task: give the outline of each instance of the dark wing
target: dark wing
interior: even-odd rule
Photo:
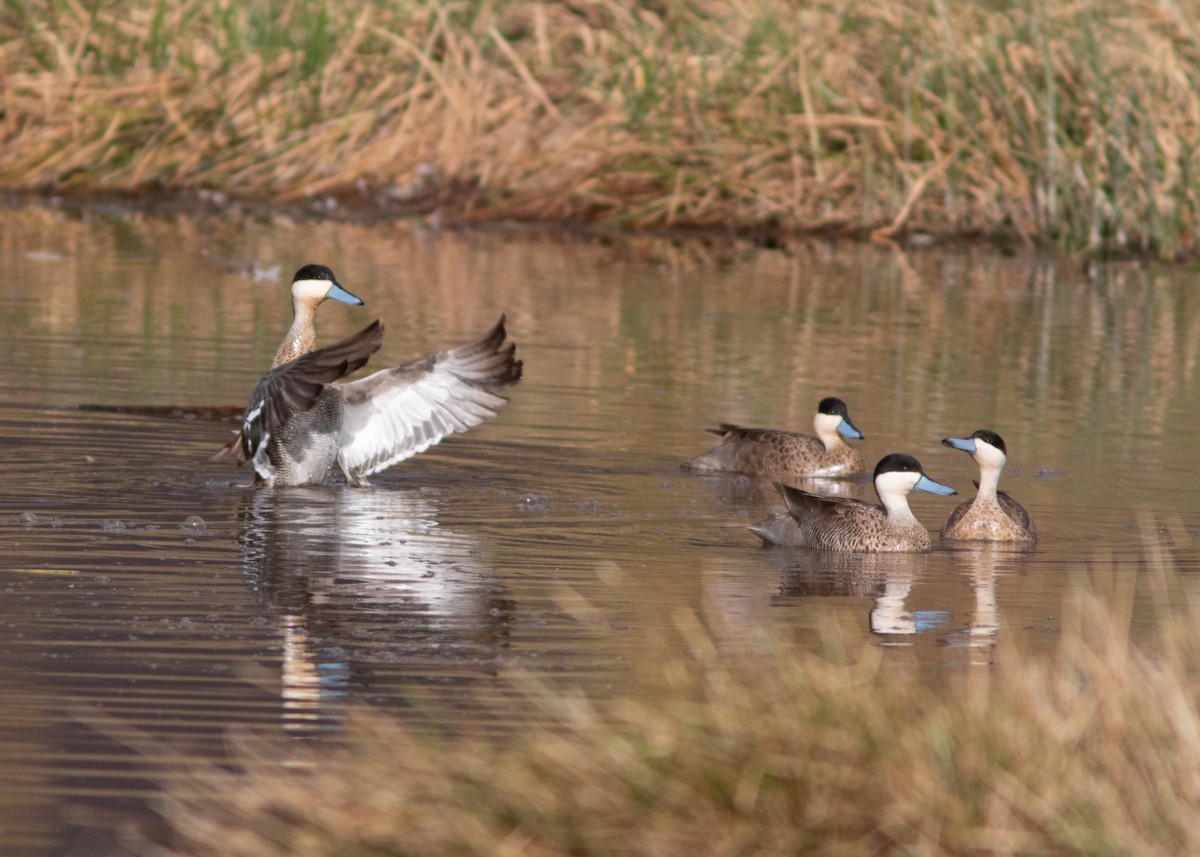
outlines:
[[[233,438],[216,453],[211,456],[210,460],[215,461],[228,459],[232,458],[239,465],[246,460],[242,442],[242,432],[239,430]]]
[[[974,497],[962,502],[956,506],[949,516],[942,528],[942,532],[947,532],[964,516],[971,507],[974,502]]]
[[[252,457],[266,438],[280,429],[293,414],[310,408],[326,384],[333,382],[361,368],[381,346],[384,328],[381,322],[377,320],[360,331],[334,344],[305,354],[266,373],[254,388],[244,415],[241,433],[214,455],[214,459],[235,458],[239,463]]]
[[[862,510],[873,508],[871,504],[854,498],[819,495],[780,483],[774,483],[780,492],[790,513],[797,518],[807,515],[815,514],[831,519],[853,514]]]
[[[706,430],[713,434],[722,437],[728,442],[741,441],[748,441],[757,442],[776,437],[787,437],[795,435],[795,433],[777,429],[761,428],[751,428],[725,423],[720,423],[717,428]]]
[[[1019,524],[1030,533],[1034,533],[1035,531],[1030,515],[1023,506],[1004,491],[997,491],[998,501],[1003,511],[1011,518]]]

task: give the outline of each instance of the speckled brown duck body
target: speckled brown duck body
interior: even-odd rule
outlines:
[[[998,488],[999,478],[1007,459],[1005,442],[997,433],[982,428],[967,438],[944,438],[942,444],[969,453],[981,468],[976,497],[962,503],[953,510],[941,532],[942,540],[1004,542],[1036,544],[1037,536],[1030,515],[1016,500]]]
[[[877,505],[850,498],[818,495],[782,484],[777,484],[786,505],[786,511],[771,516],[750,528],[767,543],[807,547],[838,552],[908,552],[928,550],[931,546],[929,533],[913,514],[908,504],[907,495],[914,489],[944,495],[955,494],[954,490],[925,476],[918,460],[906,454],[891,454],[881,459],[874,472],[874,485],[881,502]]]
[[[842,438],[862,439],[864,435],[851,423],[845,403],[840,399],[828,397],[820,401],[814,421],[816,436],[775,429],[749,428],[724,423],[709,431],[722,437],[722,442],[686,465],[689,469],[704,472],[735,472],[787,481],[809,477],[834,476],[863,472],[864,464],[860,452],[846,444]]]

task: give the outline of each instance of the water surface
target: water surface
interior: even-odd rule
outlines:
[[[1197,566],[1197,364],[1200,357],[1200,304],[1190,270],[1111,266],[1089,277],[1074,266],[977,252],[904,254],[888,248],[815,244],[781,252],[646,240],[613,245],[500,232],[432,234],[404,227],[65,212],[34,208],[0,213],[0,332],[9,368],[0,382],[0,659],[0,838],[8,855],[113,854],[131,826],[153,822],[147,802],[180,758],[224,759],[231,730],[249,728],[311,740],[335,731],[348,703],[367,700],[432,728],[503,733],[538,719],[509,678],[521,673],[602,696],[635,692],[644,634],[669,630],[681,612],[696,612],[732,647],[762,624],[807,641],[832,621],[874,632],[890,669],[916,665],[933,677],[989,667],[1001,645],[1052,658],[1064,595],[1104,571],[1134,592],[1134,633],[1152,642],[1156,611],[1184,598]],[[367,306],[322,308],[318,335],[327,343],[381,317],[388,328],[375,368],[477,337],[505,312],[526,373],[499,419],[374,478],[374,489],[249,490],[247,472],[208,459],[232,430],[219,414],[243,403],[291,320],[286,287],[293,270],[306,261],[326,262]],[[1034,552],[942,547],[918,557],[838,557],[762,548],[746,529],[775,501],[769,489],[739,477],[700,477],[679,467],[715,440],[704,430],[722,421],[810,430],[816,401],[829,394],[847,401],[869,463],[894,450],[916,454],[930,475],[971,495],[974,464],[938,440],[988,427],[1004,435],[1010,454],[1002,484],[1031,511],[1042,539]],[[914,511],[935,532],[959,499],[915,495]],[[1183,571],[1182,585],[1162,585],[1162,559]]]

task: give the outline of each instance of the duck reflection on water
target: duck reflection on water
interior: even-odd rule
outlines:
[[[927,553],[830,553],[797,552],[778,555],[784,558],[780,588],[772,603],[781,604],[797,598],[830,597],[872,598],[868,621],[870,633],[883,637],[903,638],[941,628],[949,617],[942,610],[912,611],[906,603],[913,585],[926,571],[929,559]]]
[[[974,594],[974,606],[971,622],[963,629],[950,637],[947,642],[953,648],[967,650],[969,663],[973,665],[990,665],[993,661],[994,650],[1001,637],[1002,626],[1001,615],[997,598],[997,586],[1000,578],[1024,572],[1032,558],[1028,546],[1000,543],[977,542],[967,543],[954,544],[950,554],[969,580]]]
[[[494,674],[500,650],[504,648],[515,607],[479,560],[486,548],[475,537],[439,525],[437,497],[420,490],[298,489],[282,492],[254,492],[246,496],[240,512],[242,569],[262,608],[278,630],[282,652],[282,697],[284,726],[299,733],[335,726],[340,720],[342,701],[351,686],[370,687],[381,667],[399,664],[415,679],[446,680]]]
[[[739,562],[711,562],[704,567],[705,616],[725,641],[743,644],[760,640],[755,631],[766,618],[794,630],[800,617],[830,616],[829,598],[870,602],[864,610],[864,627],[887,647],[909,647],[921,636],[934,635],[938,650],[952,662],[990,665],[1003,628],[997,594],[1000,579],[1023,572],[1033,555],[1009,546],[979,543],[932,553],[836,553],[809,551],[772,551],[761,554],[769,569],[774,571],[777,587],[772,593],[766,581]],[[923,604],[914,610],[913,591],[923,592]],[[952,573],[948,581],[929,574],[946,571],[948,562]]]

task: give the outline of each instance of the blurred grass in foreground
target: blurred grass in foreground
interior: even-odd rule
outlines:
[[[1165,605],[1187,602],[1164,545],[1148,544],[1145,558],[1126,562],[1094,561],[1062,608],[1060,648],[1052,661],[1030,661],[1002,642],[993,665],[979,664],[941,683],[884,662],[886,653],[858,634],[829,629],[819,655],[763,633],[751,650],[728,651],[692,616],[677,620],[686,647],[649,642],[640,669],[656,690],[646,698],[599,702],[530,684],[525,690],[551,724],[517,731],[505,742],[416,734],[385,714],[358,712],[338,748],[285,745],[282,750],[250,739],[240,745],[251,773],[234,774],[211,766],[171,780],[163,814],[181,836],[180,854],[231,857],[446,854],[505,855],[717,854],[1170,855],[1200,853],[1200,639],[1197,608],[1170,611]],[[1164,615],[1147,652],[1130,640],[1133,586],[1148,586]]]
[[[309,194],[409,213],[441,207],[452,217],[579,221],[631,227],[728,227],[769,240],[809,231],[887,238],[914,229],[942,235],[985,235],[1058,250],[1190,256],[1197,252],[1200,121],[1200,14],[1194,4],[1108,0],[990,0],[983,2],[728,0],[497,2],[332,3],[327,0],[153,0],[8,0],[0,11],[0,50],[4,91],[0,184],[17,189],[138,192],[215,189],[250,198],[297,199]]]

